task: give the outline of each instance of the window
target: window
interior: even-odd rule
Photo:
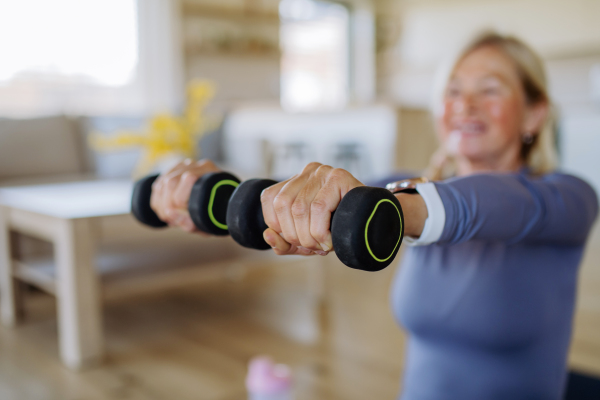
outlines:
[[[346,105],[349,95],[349,9],[339,4],[314,0],[282,0],[280,4],[280,13],[281,23],[280,38],[282,50],[281,73],[281,104],[287,111],[307,111],[341,109]]]
[[[138,37],[136,0],[0,0],[0,53],[2,57],[0,64],[0,116],[32,116],[46,114],[67,113],[71,114],[112,112],[123,108],[125,103],[135,101],[136,95],[130,90],[135,79],[138,60]]]

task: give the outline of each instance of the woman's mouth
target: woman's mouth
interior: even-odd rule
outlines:
[[[487,126],[483,122],[475,121],[464,121],[466,122],[461,122],[453,124],[452,134],[458,134],[466,136],[474,136],[484,134],[486,130]]]

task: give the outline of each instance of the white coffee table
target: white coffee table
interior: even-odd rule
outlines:
[[[132,182],[125,180],[105,180],[0,188],[0,313],[2,324],[13,327],[17,322],[16,279],[36,284],[57,297],[60,356],[65,365],[74,370],[98,362],[103,354],[103,342],[99,278],[95,270],[94,260],[96,243],[92,221],[97,218],[129,214]],[[35,269],[12,257],[9,239],[9,231],[15,231],[50,241],[54,244],[55,272],[53,281],[43,283]]]

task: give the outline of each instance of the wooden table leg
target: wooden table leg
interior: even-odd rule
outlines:
[[[0,205],[0,311],[2,324],[6,326],[15,326],[17,322],[17,315],[18,309],[16,287],[16,283],[13,274],[13,270],[10,241],[10,235],[8,221],[8,210],[4,207]]]
[[[65,365],[72,369],[80,369],[99,362],[103,353],[103,338],[99,279],[95,270],[94,256],[95,252],[90,220],[84,219],[60,220],[55,241],[56,277],[56,292],[58,304],[59,332],[59,341],[61,357]]]

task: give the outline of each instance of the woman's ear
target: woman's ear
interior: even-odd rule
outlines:
[[[527,106],[527,107],[523,123],[522,132],[526,134],[529,133],[540,132],[548,116],[549,112],[549,104],[543,101]]]

